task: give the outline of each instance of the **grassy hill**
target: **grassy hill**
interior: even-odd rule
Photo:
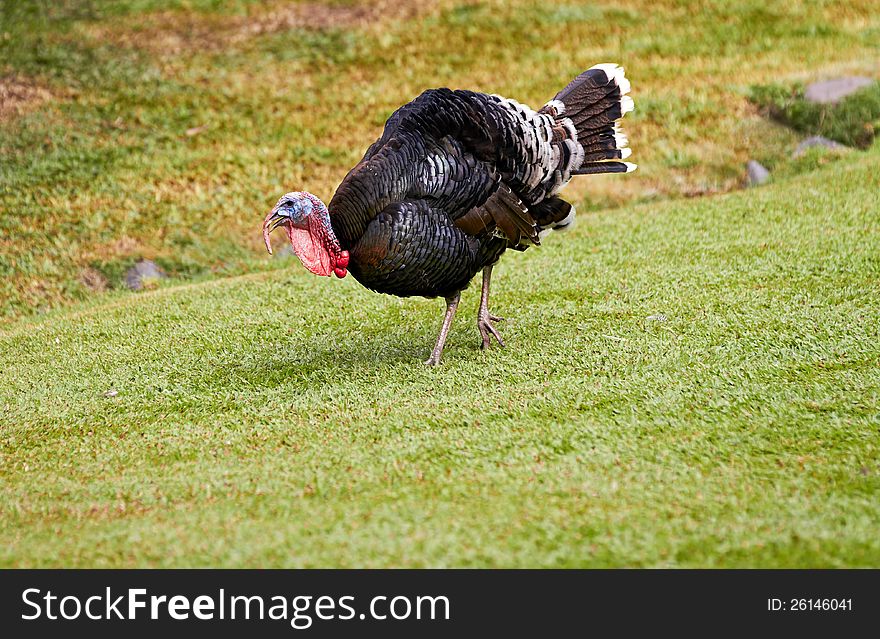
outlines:
[[[880,562],[880,462],[880,258],[877,249],[879,152],[872,152],[769,187],[725,196],[584,214],[577,230],[501,262],[494,299],[510,347],[481,353],[473,319],[478,291],[470,290],[439,369],[421,366],[440,320],[441,303],[371,295],[351,280],[329,281],[296,268],[124,296],[11,325],[0,337],[3,475],[0,564],[17,566],[327,566],[870,566]]]
[[[28,0],[0,5],[0,95],[18,96],[0,116],[0,319],[32,315],[121,286],[123,272],[140,257],[152,258],[181,281],[277,268],[260,249],[259,222],[281,193],[303,187],[326,199],[380,131],[385,118],[397,107],[431,86],[453,86],[504,94],[536,106],[548,100],[576,74],[599,61],[625,64],[637,106],[625,124],[640,171],[624,180],[606,176],[574,183],[567,191],[582,211],[674,197],[708,195],[740,187],[747,158],[756,158],[775,170],[796,144],[798,135],[761,117],[748,99],[751,85],[848,73],[876,74],[880,23],[875,0],[830,3],[799,0],[777,5],[760,0],[693,3],[676,0],[622,0],[611,3],[444,0],[438,3],[376,0],[313,3],[234,0]]]
[[[0,511],[0,566],[878,566],[880,545],[880,148],[788,158],[800,135],[762,118],[748,99],[752,84],[804,81],[841,73],[876,73],[880,19],[873,2],[705,2],[621,0],[612,4],[503,1],[260,3],[243,0],[67,0],[0,4]],[[261,218],[282,191],[303,187],[327,198],[394,108],[428,87],[446,85],[486,90],[540,105],[585,66],[612,59],[626,65],[637,107],[625,123],[640,170],[631,175],[578,179],[566,191],[581,213],[574,231],[549,237],[542,248],[504,258],[493,279],[493,311],[510,319],[499,326],[509,348],[480,352],[475,320],[478,289],[467,290],[440,368],[422,367],[441,322],[442,302],[375,295],[352,280],[313,278],[291,256],[266,257],[258,236]],[[133,294],[121,288],[122,273],[141,256],[157,260],[172,276],[155,289]],[[774,171],[770,185],[740,191],[747,158],[758,158]]]

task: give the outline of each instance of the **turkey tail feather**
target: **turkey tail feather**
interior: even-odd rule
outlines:
[[[615,64],[606,63],[596,65],[578,76],[541,109],[540,113],[549,113],[564,123],[569,122],[576,132],[577,142],[585,149],[581,167],[572,171],[572,175],[630,172],[638,167],[628,162],[620,162],[630,156],[627,139],[616,122],[634,108],[633,99],[627,94],[631,87],[629,80],[625,77],[623,68]]]
[[[572,175],[584,175],[604,173],[626,173],[634,171],[638,166],[628,162],[604,161],[605,162],[586,162],[578,169],[572,172]]]
[[[550,231],[561,231],[566,230],[573,225],[575,218],[575,208],[568,202],[558,197],[547,198],[531,208],[532,213],[540,230],[540,236],[542,237]]]

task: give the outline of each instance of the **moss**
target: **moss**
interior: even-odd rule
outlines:
[[[767,115],[804,133],[822,135],[847,145],[864,149],[872,144],[880,124],[880,81],[853,93],[836,104],[818,104],[806,100],[802,83],[789,87],[778,84],[752,87],[751,98]]]
[[[826,165],[844,159],[852,150],[831,149],[819,146],[806,149],[799,157],[788,158],[778,164],[773,173],[773,179],[781,179],[816,170]]]

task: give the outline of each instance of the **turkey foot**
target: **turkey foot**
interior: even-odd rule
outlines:
[[[490,314],[488,310],[482,309],[478,314],[477,323],[482,339],[481,349],[487,349],[491,344],[491,340],[490,335],[496,339],[501,347],[505,347],[505,344],[499,333],[491,322],[504,320],[503,318]]]
[[[500,335],[491,322],[504,321],[503,317],[493,315],[489,312],[488,307],[489,294],[491,275],[493,266],[485,266],[483,273],[483,279],[481,297],[477,319],[477,325],[482,337],[481,349],[485,349],[489,347],[491,343],[490,335],[496,339],[501,347],[505,346],[504,342]]]

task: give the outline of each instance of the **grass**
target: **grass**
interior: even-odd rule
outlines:
[[[534,105],[542,104],[583,68],[607,59],[624,63],[632,79],[637,106],[626,127],[642,170],[626,181],[605,176],[572,186],[570,196],[593,210],[651,200],[724,192],[741,186],[746,159],[783,157],[798,143],[797,134],[762,117],[748,99],[749,87],[772,78],[800,79],[839,72],[874,73],[880,19],[871,0],[843,3],[792,2],[778,10],[759,0],[704,3],[632,0],[610,4],[547,3],[534,1],[413,3],[413,10],[380,0],[369,0],[358,14],[351,3],[334,2],[321,11],[275,2],[154,0],[35,2],[4,2],[0,14],[0,73],[34,85],[53,97],[0,124],[0,317],[14,319],[92,297],[88,274],[98,270],[117,288],[125,269],[141,257],[159,259],[179,281],[278,268],[260,252],[258,222],[280,193],[302,187],[326,198],[376,135],[392,110],[428,87],[448,85],[502,93]]]
[[[0,78],[18,101],[0,115],[0,566],[878,566],[880,516],[880,258],[877,250],[880,148],[832,154],[820,148],[788,161],[800,135],[762,117],[749,98],[752,85],[802,82],[839,73],[875,73],[880,17],[869,0],[847,3],[789,2],[783,11],[756,0],[694,4],[675,1],[553,5],[526,0],[397,4],[377,0],[309,5],[220,0],[65,1],[0,4]],[[585,66],[608,59],[626,64],[637,106],[626,127],[640,170],[631,175],[577,180],[567,192],[581,210],[577,229],[548,239],[543,248],[505,257],[494,278],[493,310],[511,319],[500,326],[509,348],[481,353],[474,321],[478,290],[469,289],[439,370],[422,367],[441,321],[441,302],[374,295],[351,280],[315,279],[289,257],[268,258],[260,248],[259,221],[281,191],[304,187],[327,198],[396,106],[431,86],[451,85],[499,92],[537,106]],[[154,290],[133,294],[118,288],[125,271],[139,257],[153,258],[174,276]],[[774,171],[769,185],[739,192],[746,158],[756,158]]]
[[[369,293],[350,280],[327,281],[293,269],[174,287],[135,296],[112,295],[104,302],[11,325],[0,339],[3,478],[0,563],[10,566],[876,566],[880,560],[880,462],[880,262],[876,248],[878,151],[853,162],[840,162],[769,187],[719,197],[584,214],[577,230],[501,262],[493,307],[511,319],[502,326],[509,348],[481,353],[472,318],[478,291],[470,290],[439,370],[422,366],[441,317],[440,302],[390,298]]]
[[[811,103],[804,98],[804,88],[802,84],[791,87],[776,85],[757,86],[753,88],[752,99],[772,117],[804,133],[822,135],[847,145],[866,149],[873,143],[877,129],[880,125],[880,81],[855,92],[834,105]]]

